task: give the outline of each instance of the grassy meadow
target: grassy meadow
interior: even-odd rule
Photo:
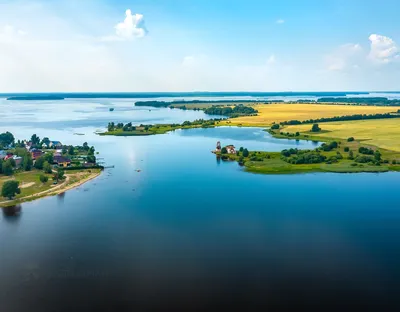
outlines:
[[[384,119],[366,120],[320,123],[319,125],[322,130],[322,133],[313,133],[312,135],[317,136],[323,139],[334,138],[346,139],[353,136],[357,140],[359,140],[366,144],[393,151],[400,152],[400,120],[396,118],[394,119]],[[300,125],[287,126],[281,131],[293,133],[298,132],[306,134],[310,131],[312,125],[308,124]]]
[[[359,114],[371,114],[397,112],[400,107],[385,106],[387,107],[371,106],[345,105],[309,104],[283,104],[259,104],[252,106],[259,111],[257,116],[247,116],[230,119],[220,124],[250,126],[268,126],[275,122],[277,123],[292,120],[300,120],[316,119],[324,117],[328,117],[343,116]]]

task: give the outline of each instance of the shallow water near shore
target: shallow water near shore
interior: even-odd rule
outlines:
[[[302,303],[329,302],[333,305],[351,301],[357,304],[392,304],[399,289],[400,207],[398,197],[399,173],[369,174],[342,174],[322,173],[278,176],[246,173],[237,163],[218,161],[211,152],[217,141],[251,149],[278,151],[289,147],[314,148],[317,143],[275,139],[262,129],[230,127],[182,130],[149,137],[100,137],[93,132],[107,124],[110,112],[100,119],[95,110],[86,113],[70,112],[58,121],[52,119],[52,111],[38,105],[32,112],[35,117],[19,117],[0,124],[0,132],[7,130],[24,139],[33,133],[69,144],[88,143],[95,146],[105,165],[115,165],[115,169],[106,169],[100,177],[66,193],[2,210],[0,217],[0,311],[64,311],[102,309],[128,311],[135,308],[146,311],[168,306],[190,310],[217,307],[253,307]],[[180,122],[188,118],[202,118],[200,112],[160,109],[156,115],[166,122]],[[145,109],[137,114],[127,107],[128,112],[120,114],[147,124],[153,113]]]

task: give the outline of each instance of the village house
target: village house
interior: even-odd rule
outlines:
[[[230,154],[236,154],[236,151],[234,146],[233,145],[230,145],[226,146],[227,153]]]
[[[16,168],[19,168],[21,166],[23,158],[19,156],[15,155],[13,155],[12,158],[15,162],[16,166]]]
[[[63,145],[62,144],[60,141],[50,141],[49,147],[52,148],[62,148]]]
[[[44,154],[43,151],[42,151],[38,149],[35,148],[30,151],[31,153],[32,159],[34,160],[40,157]]]
[[[59,155],[55,155],[53,158],[53,163],[56,164],[61,167],[67,167],[71,164],[71,160],[69,158]]]

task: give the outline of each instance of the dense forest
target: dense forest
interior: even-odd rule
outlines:
[[[305,121],[293,120],[286,121],[279,123],[282,125],[293,125],[304,124],[319,123],[323,122],[344,121],[358,120],[375,119],[396,118],[400,118],[400,114],[396,114],[386,113],[381,114],[377,113],[379,114],[360,114],[344,116],[327,117],[323,118],[315,119],[303,120]]]
[[[204,110],[205,113],[211,115],[218,115],[227,116],[231,118],[233,118],[241,116],[251,116],[255,115],[259,112],[258,111],[252,107],[248,106],[240,105],[238,105],[233,107],[219,106],[215,106],[209,107]]]

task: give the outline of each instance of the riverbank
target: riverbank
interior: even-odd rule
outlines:
[[[1,177],[0,184],[1,184],[9,180],[15,180],[20,182],[21,193],[11,200],[0,200],[0,207],[6,207],[50,196],[54,196],[75,188],[99,176],[103,170],[100,169],[89,169],[85,170],[68,171],[65,175],[65,179],[57,184],[52,184],[51,180],[44,183],[39,182],[39,173],[35,172],[30,172],[30,176],[28,178],[26,173],[17,174],[12,177]],[[24,174],[26,176],[20,176]]]

